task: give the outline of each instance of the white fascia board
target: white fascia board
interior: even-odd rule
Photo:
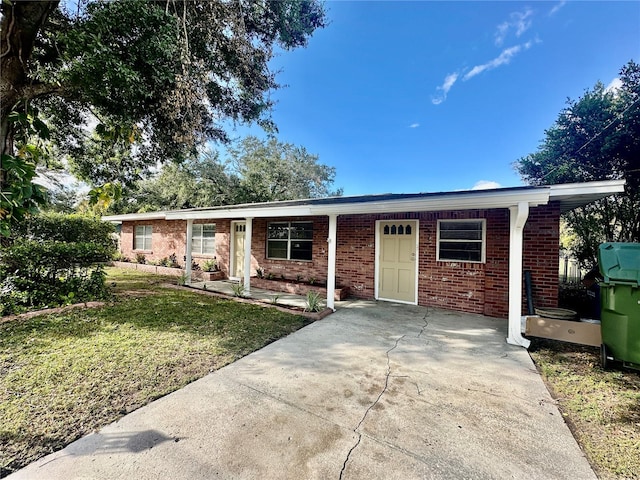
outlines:
[[[565,184],[550,185],[550,201],[564,197],[571,197],[583,195],[599,194],[603,194],[607,195],[624,192],[626,180],[623,179],[619,180],[612,180]]]
[[[340,214],[345,215],[351,214],[386,213],[457,210],[504,208],[516,205],[520,202],[527,202],[532,207],[549,203],[549,192],[548,187],[542,187],[533,191],[503,192],[496,191],[484,193],[459,195],[454,194],[443,196],[361,203],[311,206],[312,213],[318,215]]]
[[[311,210],[309,206],[275,206],[273,207],[266,207],[258,208],[252,207],[209,210],[189,211],[174,211],[166,213],[166,220],[189,219],[216,219],[245,218],[249,217],[253,218],[299,216],[310,216],[314,214]]]
[[[114,215],[102,216],[101,218],[103,221],[115,223],[121,223],[124,221],[133,221],[156,220],[165,220],[166,212],[150,212],[148,213],[140,213],[128,214]]]

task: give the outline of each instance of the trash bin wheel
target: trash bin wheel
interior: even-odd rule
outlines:
[[[605,344],[601,344],[600,354],[601,358],[601,367],[605,370],[606,370],[610,369],[612,365],[612,361],[610,357],[609,358],[609,353],[608,349]]]

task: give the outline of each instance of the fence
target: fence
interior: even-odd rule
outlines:
[[[568,256],[561,255],[559,263],[559,279],[560,283],[579,283],[586,272],[581,266],[577,260]]]

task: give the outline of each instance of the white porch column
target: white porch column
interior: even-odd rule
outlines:
[[[522,266],[523,258],[523,232],[529,213],[529,206],[528,202],[519,202],[517,206],[510,207],[510,236],[509,259],[509,305],[508,318],[509,334],[506,340],[509,344],[522,346],[528,349],[530,341],[522,337],[521,330],[522,300],[522,292],[523,270]]]
[[[250,286],[251,264],[251,255],[252,233],[252,217],[247,217],[245,220],[246,227],[245,236],[244,268],[243,280],[244,292],[246,296],[250,296]]]
[[[329,215],[329,226],[327,244],[328,242],[328,261],[327,284],[327,307],[335,311],[335,303],[334,299],[335,291],[335,279],[336,261],[337,227],[337,215]]]
[[[185,266],[186,280],[186,284],[191,285],[192,264],[192,247],[193,225],[193,220],[188,218],[187,222],[186,243],[186,251],[185,260],[186,264]]]

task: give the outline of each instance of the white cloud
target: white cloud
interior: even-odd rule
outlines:
[[[563,6],[567,3],[566,0],[563,0],[553,6],[549,12],[549,16],[555,15]]]
[[[413,124],[409,125],[409,128],[413,128],[411,129],[419,127],[421,125],[418,123],[411,123]]]
[[[606,86],[605,91],[608,92],[616,93],[622,86],[622,81],[618,78],[616,77]]]
[[[472,188],[472,190],[480,190],[493,189],[500,188],[503,186],[499,183],[494,181],[482,180],[478,180]]]
[[[442,85],[435,89],[440,92],[432,97],[432,103],[437,105],[443,102],[447,97],[448,93],[457,80],[459,75],[457,72],[446,75]]]
[[[508,20],[498,25],[495,35],[495,43],[497,46],[501,46],[511,30],[515,31],[516,37],[519,37],[531,27],[533,11],[528,7],[522,11],[511,13]]]
[[[512,58],[523,50],[527,50],[533,45],[534,41],[529,41],[524,44],[514,46],[503,50],[499,56],[483,64],[474,66],[472,69],[463,76],[463,80],[466,81],[487,70],[491,70],[503,65],[510,63]]]

